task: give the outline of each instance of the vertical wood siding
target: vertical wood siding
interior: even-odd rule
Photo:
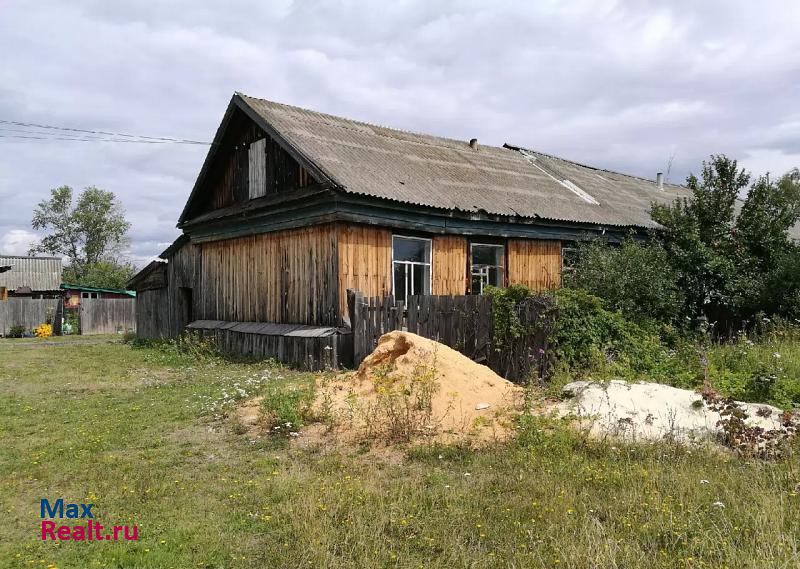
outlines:
[[[164,287],[137,292],[136,305],[136,331],[138,337],[153,339],[170,337],[168,289]]]
[[[192,243],[186,243],[173,253],[167,264],[167,275],[169,307],[169,317],[170,335],[174,337],[181,334],[187,324],[191,321],[199,318],[199,292],[198,288],[201,281],[200,270],[201,266],[200,249]],[[186,296],[182,289],[191,291],[192,305],[188,306]]]
[[[281,146],[249,118],[237,110],[231,120],[221,143],[220,148],[211,165],[198,195],[197,203],[193,204],[188,214],[190,218],[202,213],[244,202],[254,198],[305,187],[316,183],[313,177]]]
[[[363,225],[337,224],[338,248],[339,312],[344,317],[347,313],[347,303],[346,292],[348,288],[361,291],[367,297],[391,294],[391,285],[392,233],[390,229]]]
[[[201,244],[202,289],[200,295],[202,318],[244,322],[260,322],[338,325],[340,321],[336,229],[333,223],[312,227],[258,235]]]
[[[81,335],[102,334],[108,334],[122,331],[135,330],[137,321],[136,298],[126,297],[128,298],[107,298],[83,299],[80,315],[80,327]]]
[[[536,291],[560,287],[561,281],[561,245],[560,241],[523,239],[510,239],[508,243],[508,276],[509,284],[522,284]]]
[[[432,241],[433,252],[432,279],[432,295],[465,295],[467,287],[467,239],[460,236],[435,236]]]

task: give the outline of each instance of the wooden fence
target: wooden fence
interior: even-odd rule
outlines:
[[[136,298],[136,328],[137,336],[141,338],[153,339],[166,338],[170,337],[169,302],[168,288],[164,287],[139,291]]]
[[[34,299],[22,297],[11,297],[4,301],[0,301],[0,334],[7,336],[13,326],[21,326],[28,330],[32,329],[41,324],[46,323],[53,324],[59,301],[58,299]]]
[[[134,331],[136,327],[136,300],[132,298],[120,299],[81,299],[80,316],[80,331],[82,335],[101,334],[107,334],[128,331]]]
[[[353,365],[358,366],[375,347],[380,336],[393,330],[405,330],[450,346],[471,359],[486,365],[509,380],[516,381],[527,379],[532,372],[541,376],[545,373],[550,352],[549,344],[554,314],[548,301],[535,296],[512,307],[517,324],[517,333],[506,334],[501,338],[495,337],[494,326],[495,310],[491,297],[480,295],[452,296],[409,296],[407,305],[391,296],[366,298],[356,291],[348,290],[348,307],[352,333]]]

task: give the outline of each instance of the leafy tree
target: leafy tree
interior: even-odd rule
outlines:
[[[768,176],[760,177],[751,189],[736,221],[736,236],[751,256],[760,261],[760,268],[767,268],[776,261],[776,257],[786,252],[793,245],[788,237],[789,229],[800,220],[800,170],[795,169],[782,177],[777,183],[773,183]]]
[[[119,263],[107,261],[101,261],[87,266],[87,271],[82,275],[77,274],[74,270],[72,265],[65,267],[63,274],[63,280],[67,283],[102,288],[107,288],[124,289],[128,280],[136,273],[135,268],[132,263],[126,262]]]
[[[129,265],[116,260],[128,242],[127,233],[131,225],[125,218],[123,209],[113,193],[92,186],[84,189],[73,206],[73,190],[68,185],[51,190],[51,198],[40,202],[33,214],[32,225],[34,229],[49,232],[30,250],[30,254],[42,253],[65,256],[70,260],[65,275],[76,284],[117,288],[122,278],[132,270]]]
[[[676,200],[672,205],[653,205],[652,217],[665,228],[656,237],[668,254],[671,265],[678,275],[678,283],[686,297],[685,312],[688,317],[704,315],[723,328],[737,327],[760,312],[775,310],[782,312],[787,309],[784,303],[777,302],[777,296],[785,292],[779,284],[779,278],[787,278],[797,263],[796,246],[789,238],[788,231],[800,218],[800,172],[792,171],[775,183],[767,176],[760,177],[752,185],[737,213],[737,200],[750,181],[750,175],[739,169],[736,161],[723,156],[712,156],[710,162],[704,163],[700,180],[692,174],[686,184],[692,192],[692,198]]]
[[[748,189],[750,175],[738,167],[737,162],[724,156],[713,156],[704,165],[700,177],[690,176],[686,184],[693,194],[667,205],[653,205],[652,218],[663,226],[647,244],[629,241],[617,248],[595,243],[579,246],[579,260],[575,273],[564,278],[568,285],[584,289],[604,300],[607,306],[640,323],[653,319],[679,325],[703,315],[716,324],[717,335],[731,332],[762,314],[800,318],[800,246],[790,238],[790,230],[800,219],[800,171],[794,169],[775,182],[768,175],[757,178]]]
[[[678,285],[678,275],[672,268],[666,250],[658,243],[648,244],[626,239],[620,247],[610,247],[603,242],[595,241],[579,245],[577,253],[578,262],[575,271],[564,276],[566,284],[574,288],[581,288],[604,300],[608,308],[622,312],[629,318],[640,323],[656,320],[662,322],[677,321],[683,312],[684,296]]]
[[[737,302],[738,284],[742,275],[737,275],[736,244],[733,237],[736,217],[736,201],[739,194],[748,184],[750,177],[744,170],[739,170],[736,161],[723,156],[712,156],[710,162],[704,162],[700,179],[691,174],[687,180],[687,186],[692,192],[692,198],[679,199],[669,205],[654,204],[651,212],[652,218],[665,228],[656,234],[678,275],[678,284],[685,296],[685,314],[691,317],[704,315],[714,322],[731,320]]]

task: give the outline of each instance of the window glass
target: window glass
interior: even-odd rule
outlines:
[[[474,294],[482,294],[485,286],[490,285],[498,287],[504,286],[504,245],[480,244],[471,244],[471,292]]]
[[[422,263],[430,263],[430,240],[424,239],[399,237],[395,236],[393,239],[393,259],[396,261],[406,261]]]
[[[396,299],[407,299],[406,272],[408,265],[396,262],[394,265],[394,295]]]
[[[430,282],[430,265],[411,265],[412,275],[410,280],[413,287],[409,294],[417,295],[430,293],[428,286]]]
[[[395,298],[407,301],[408,295],[419,295],[430,294],[431,270],[431,241],[427,239],[397,236],[393,236],[393,291]]]

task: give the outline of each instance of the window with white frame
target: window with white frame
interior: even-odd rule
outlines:
[[[578,262],[579,252],[577,248],[573,247],[562,246],[561,252],[562,254],[562,273],[573,273]]]
[[[489,285],[500,287],[504,286],[505,277],[505,249],[503,245],[491,244],[472,243],[470,249],[470,258],[471,290],[472,294],[482,294],[486,286]]]
[[[431,282],[431,239],[394,235],[392,241],[393,293],[396,299],[407,301],[408,296],[430,294]]]

